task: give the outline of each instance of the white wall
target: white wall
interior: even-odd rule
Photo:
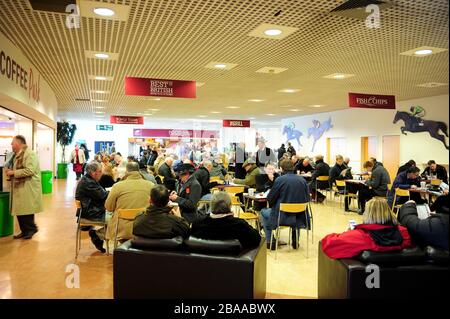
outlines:
[[[419,164],[425,163],[431,159],[443,164],[449,164],[449,152],[440,141],[430,137],[428,133],[413,133],[401,134],[400,128],[403,124],[402,120],[394,125],[393,121],[396,111],[408,111],[411,105],[420,105],[426,109],[426,119],[446,122],[448,127],[449,109],[449,95],[442,95],[433,97],[397,102],[397,110],[378,110],[349,108],[345,110],[285,119],[282,122],[282,127],[292,122],[295,124],[295,129],[300,130],[303,134],[300,140],[303,145],[299,154],[311,156],[318,154],[326,155],[326,138],[346,137],[347,153],[342,155],[350,157],[353,167],[359,167],[361,154],[361,137],[368,136],[376,136],[378,140],[377,158],[382,159],[382,136],[387,135],[400,135],[400,147],[399,152],[400,162],[404,163],[410,159],[414,159]],[[317,142],[314,152],[311,151],[313,138],[307,138],[308,128],[312,127],[312,121],[316,119],[322,122],[328,119],[332,119],[333,128],[324,134]],[[294,147],[297,147],[297,143],[293,142]]]

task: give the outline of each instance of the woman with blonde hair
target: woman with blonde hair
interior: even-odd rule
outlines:
[[[363,217],[363,223],[341,234],[332,233],[326,236],[322,239],[322,248],[325,254],[334,259],[343,258],[351,258],[356,256],[365,250],[382,252],[386,251],[401,250],[412,246],[410,236],[406,228],[398,224],[397,219],[390,209],[386,199],[375,197],[368,202]]]

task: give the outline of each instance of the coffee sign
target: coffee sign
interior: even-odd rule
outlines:
[[[248,120],[223,120],[223,127],[239,127],[241,128],[250,127],[250,121]]]
[[[395,96],[391,95],[381,95],[369,94],[353,93],[349,93],[349,107],[361,108],[382,109],[396,109],[395,102]]]

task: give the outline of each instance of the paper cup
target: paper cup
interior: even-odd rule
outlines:
[[[250,196],[254,196],[255,190],[254,188],[250,188],[248,189],[248,193]]]

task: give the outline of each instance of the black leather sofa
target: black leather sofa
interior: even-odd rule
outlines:
[[[192,237],[184,241],[180,236],[174,239],[152,240],[137,237],[126,242],[114,250],[113,262],[114,298],[121,299],[139,298],[164,299],[260,299],[265,298],[266,288],[266,245],[263,238],[258,248],[243,251],[238,240],[227,241],[205,240]]]
[[[379,298],[414,298],[418,299],[429,298],[443,298],[448,296],[450,290],[449,283],[449,257],[448,252],[428,247],[424,249],[419,248],[405,249],[399,252],[390,252],[384,253],[365,251],[353,259],[330,259],[323,251],[320,242],[319,247],[318,272],[318,299],[355,299],[360,298],[364,299]],[[366,267],[371,264],[379,266],[379,288],[367,288],[366,279],[371,286],[376,282],[373,277],[367,278],[375,273],[372,269]]]

